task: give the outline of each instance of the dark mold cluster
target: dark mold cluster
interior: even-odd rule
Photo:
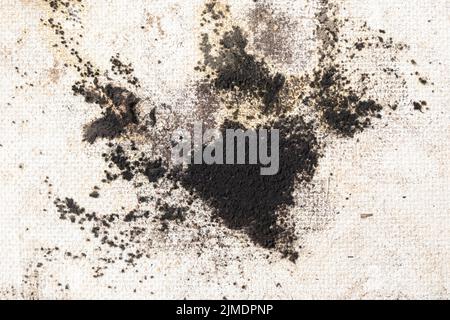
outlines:
[[[88,232],[94,239],[98,239],[101,245],[107,246],[111,250],[117,250],[118,254],[111,257],[99,259],[107,263],[114,263],[117,261],[123,261],[127,266],[131,267],[135,265],[136,261],[145,256],[145,252],[135,246],[130,246],[130,243],[139,243],[142,239],[147,239],[146,235],[147,229],[139,223],[143,220],[151,218],[150,211],[138,212],[132,210],[124,215],[115,213],[105,214],[94,212],[89,212],[84,208],[80,207],[73,199],[69,198],[61,199],[57,198],[54,203],[60,214],[60,219],[67,220],[76,225],[82,230]],[[103,275],[102,271],[107,267],[103,267],[94,272],[94,277],[99,277]],[[125,224],[127,228],[120,228],[120,224]]]
[[[401,51],[408,47],[385,38],[386,31],[381,30],[374,36],[348,40],[340,29],[348,22],[339,16],[339,1],[319,0],[315,19],[317,27],[314,36],[317,41],[317,67],[300,75],[284,74],[271,64],[281,54],[276,47],[277,39],[265,40],[258,33],[250,42],[252,35],[231,19],[230,8],[219,1],[214,0],[207,3],[201,15],[199,40],[202,59],[195,68],[199,79],[194,87],[198,98],[204,105],[199,113],[202,120],[219,129],[267,128],[280,130],[280,172],[274,176],[261,176],[259,165],[191,165],[183,169],[171,167],[166,158],[152,154],[144,141],[135,138],[158,129],[155,108],[143,115],[138,109],[143,99],[139,94],[140,83],[131,64],[122,62],[121,54],[114,54],[110,60],[112,75],[95,68],[92,63],[83,58],[77,47],[77,40],[82,34],[68,36],[55,16],[42,22],[54,30],[61,46],[72,55],[74,61],[66,63],[79,73],[81,79],[72,86],[72,93],[83,97],[86,102],[101,109],[102,116],[86,125],[83,138],[88,144],[105,143],[109,151],[102,155],[107,165],[102,183],[109,184],[119,179],[132,184],[138,204],[135,209],[112,214],[89,212],[69,197],[55,200],[61,219],[70,221],[100,240],[101,246],[118,250],[118,256],[103,259],[111,263],[121,260],[133,265],[137,259],[147,256],[156,231],[165,234],[177,231],[177,226],[195,228],[199,234],[196,245],[207,237],[195,220],[196,211],[190,205],[196,200],[208,206],[213,220],[231,230],[245,232],[252,243],[271,251],[281,252],[295,262],[298,256],[298,246],[295,228],[295,217],[290,216],[289,209],[297,203],[293,195],[296,189],[312,183],[324,147],[323,132],[337,139],[341,137],[351,138],[371,125],[392,104],[370,96],[371,74],[362,74],[357,84],[351,74],[359,70],[353,67],[358,55],[372,49]],[[67,10],[73,3],[58,1],[50,1],[53,11],[82,25],[74,14],[75,10]],[[255,5],[260,10],[250,16],[254,26],[259,14],[272,29],[274,22],[267,17],[270,11],[267,6]],[[400,80],[402,76],[395,67],[394,60],[381,72]],[[210,114],[221,110],[233,111],[217,122]],[[238,114],[250,106],[256,106],[243,122]],[[101,199],[99,187],[90,193],[93,199]],[[282,25],[293,26],[288,17],[283,15]],[[427,104],[418,102],[413,108],[420,109]],[[373,33],[364,24],[361,29]]]
[[[120,177],[127,181],[131,181],[137,175],[142,175],[146,177],[150,183],[156,182],[165,175],[166,171],[162,164],[162,160],[160,159],[153,160],[147,157],[144,152],[138,153],[139,151],[135,145],[130,148],[133,152],[132,156],[128,155],[127,152],[122,145],[119,144],[115,145],[111,143],[107,144],[111,147],[111,152],[107,154],[103,154],[104,159],[109,164],[109,168],[113,168],[118,169],[119,173],[112,173],[106,169],[106,179],[102,182],[113,181]]]
[[[336,136],[350,138],[372,125],[372,120],[381,118],[385,105],[370,96],[369,89],[371,75],[361,73],[361,83],[355,83],[351,76],[351,66],[357,52],[367,48],[377,48],[383,50],[403,50],[407,46],[394,43],[392,39],[385,40],[380,36],[358,40],[365,46],[346,45],[349,41],[340,32],[346,21],[340,18],[338,4],[334,1],[320,0],[316,16],[317,26],[315,32],[318,42],[318,64],[312,74],[306,74],[301,77],[291,76],[287,77],[254,53],[250,53],[249,42],[242,28],[229,22],[229,15],[221,9],[223,5],[218,1],[210,1],[203,15],[201,27],[208,31],[201,35],[201,48],[204,58],[195,69],[205,75],[199,86],[209,85],[212,94],[220,97],[222,108],[239,110],[257,102],[260,107],[254,118],[262,118],[261,113],[277,121],[266,120],[262,125],[255,122],[256,127],[279,127],[282,134],[280,152],[281,173],[273,177],[259,176],[258,166],[246,165],[239,166],[201,165],[190,165],[180,178],[183,186],[208,203],[213,209],[213,213],[230,228],[245,231],[254,242],[263,247],[289,251],[291,258],[296,256],[296,252],[290,248],[295,241],[293,221],[286,214],[288,207],[294,204],[292,194],[294,188],[300,186],[299,182],[311,181],[319,160],[323,144],[317,136],[318,128]],[[238,122],[237,111],[231,119],[225,119],[222,128],[245,128],[244,124]],[[287,90],[298,82],[303,89],[298,96]],[[302,114],[316,115],[313,123],[306,123]],[[389,75],[400,77],[396,72],[384,71]],[[363,24],[362,29],[369,28]]]
[[[136,106],[141,100],[126,89],[109,84],[105,86],[97,86],[94,91],[74,85],[73,90],[76,94],[83,95],[87,103],[96,103],[105,108],[104,116],[92,122],[85,127],[84,140],[92,144],[99,138],[113,139],[123,134],[129,125],[138,125],[139,121],[136,112]]]
[[[212,75],[212,81],[215,88],[220,91],[242,93],[244,98],[246,94],[261,101],[264,111],[269,110],[278,101],[279,93],[285,82],[285,76],[279,73],[272,74],[263,60],[259,60],[253,55],[249,54],[246,50],[248,42],[239,27],[233,27],[233,29],[224,33],[220,41],[219,56],[212,56],[211,51],[212,46],[209,42],[207,33],[202,36],[202,50],[204,54],[205,67],[209,67],[213,70]]]
[[[260,165],[192,165],[178,177],[185,188],[192,191],[213,207],[215,215],[221,219],[228,228],[245,231],[255,243],[265,248],[275,248],[278,242],[288,242],[294,235],[289,233],[286,227],[279,224],[277,212],[295,203],[292,194],[295,184],[301,181],[310,181],[315,171],[319,156],[317,148],[318,143],[309,125],[299,117],[282,117],[273,123],[267,124],[267,129],[280,129],[280,168],[278,174],[271,176],[260,175]],[[223,129],[246,129],[239,123],[227,120],[223,125]],[[248,140],[246,146],[248,150]]]
[[[329,128],[344,136],[352,137],[355,133],[360,132],[371,125],[371,118],[381,118],[381,112],[383,108],[380,104],[371,99],[367,99],[362,98],[361,93],[345,86],[347,79],[334,67],[316,73],[316,77],[310,85],[314,92],[304,100],[307,103],[312,100],[316,105],[320,112],[323,120]]]

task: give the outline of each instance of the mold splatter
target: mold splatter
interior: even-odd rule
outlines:
[[[364,23],[360,28],[371,35],[349,41],[342,30],[348,22],[339,15],[339,1],[319,0],[315,19],[317,26],[314,36],[317,40],[317,67],[313,70],[306,70],[300,75],[281,72],[270,62],[290,60],[290,50],[274,50],[277,33],[271,33],[264,38],[260,31],[234,23],[228,6],[214,0],[207,3],[201,15],[200,51],[203,55],[196,68],[200,80],[196,83],[195,94],[200,105],[198,112],[209,128],[277,128],[281,130],[280,153],[281,172],[275,176],[260,176],[259,166],[191,165],[184,169],[171,168],[166,157],[150,151],[152,142],[143,142],[135,137],[143,133],[161,137],[167,134],[165,146],[170,145],[170,131],[163,126],[157,127],[157,109],[172,109],[169,105],[152,106],[144,116],[139,111],[139,105],[144,101],[138,78],[133,75],[133,65],[123,62],[120,53],[111,57],[111,71],[117,79],[111,79],[85,59],[76,48],[76,43],[67,39],[61,24],[53,18],[43,22],[53,29],[74,58],[74,66],[81,78],[72,88],[75,95],[81,95],[87,103],[99,106],[104,116],[86,125],[83,140],[92,144],[106,141],[109,151],[102,155],[108,166],[103,183],[110,184],[119,179],[132,184],[138,204],[135,209],[110,214],[90,212],[69,197],[54,201],[62,219],[78,225],[108,248],[106,261],[113,263],[120,260],[132,266],[136,260],[147,256],[149,246],[180,229],[190,229],[196,236],[188,239],[200,248],[209,237],[195,219],[197,213],[191,205],[195,202],[208,206],[208,212],[218,225],[223,225],[235,235],[246,233],[253,244],[271,251],[279,252],[293,261],[297,260],[299,247],[295,230],[295,217],[290,217],[290,208],[295,205],[294,192],[305,184],[312,184],[324,148],[323,133],[335,139],[342,137],[350,138],[372,125],[373,120],[381,117],[387,105],[400,105],[399,101],[387,102],[374,96],[370,91],[373,82],[370,73],[359,72],[361,78],[355,79],[355,72],[348,66],[357,65],[358,56],[375,49],[401,51],[408,47],[385,37],[387,31],[381,30],[375,34]],[[253,21],[263,14],[268,29],[295,27],[286,16],[276,22],[268,5],[256,4],[248,18]],[[382,72],[405,84],[393,58]],[[96,276],[102,276],[105,266],[98,269]],[[118,254],[110,253],[109,248],[117,249]],[[254,31],[253,41],[248,41]]]
[[[350,50],[344,58],[340,58],[342,51],[340,39],[345,41],[345,35],[341,35],[341,29],[345,23],[339,16],[339,6],[335,1],[321,0],[319,12],[316,17],[318,21],[316,32],[319,42],[319,64],[315,71],[310,86],[313,92],[305,97],[304,102],[313,104],[326,126],[340,135],[350,137],[370,126],[373,118],[381,118],[382,105],[373,99],[366,97],[368,74],[362,74],[358,85],[352,81],[349,72],[349,65],[355,54]],[[355,46],[356,50],[360,51],[367,47],[371,47],[372,43],[367,43],[368,37],[364,41],[360,40]],[[384,44],[386,49],[393,46]]]
[[[84,140],[92,144],[99,138],[104,138],[113,139],[124,133],[129,125],[139,125],[138,118],[136,114],[136,105],[140,102],[140,98],[126,89],[109,84],[104,87],[98,86],[96,91],[89,91],[82,87],[78,87],[74,85],[73,89],[76,94],[83,95],[88,103],[94,102],[106,108],[103,117],[94,121],[85,127]]]

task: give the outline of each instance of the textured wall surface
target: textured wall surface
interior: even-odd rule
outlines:
[[[279,299],[448,299],[450,287],[450,78],[450,0],[266,0],[210,0],[0,0],[0,98],[0,299],[183,299]],[[280,178],[262,179],[253,175],[253,168],[173,168],[170,162],[171,134],[179,128],[190,130],[198,119],[208,128],[223,128],[227,122],[246,127],[275,126],[286,131]]]

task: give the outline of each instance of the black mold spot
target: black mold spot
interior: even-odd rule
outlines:
[[[126,89],[109,84],[104,87],[97,87],[95,91],[88,91],[75,86],[74,85],[74,92],[85,96],[87,102],[95,102],[107,108],[103,117],[94,121],[85,127],[84,140],[92,144],[99,138],[104,138],[113,139],[119,136],[125,132],[128,125],[133,124],[139,124],[135,109],[140,100],[140,99]]]
[[[185,221],[187,212],[188,212],[188,208],[186,207],[178,207],[170,205],[169,205],[165,203],[159,206],[159,210],[163,212],[162,216],[159,218],[163,221],[177,221],[181,222]]]
[[[162,165],[162,161],[163,160],[159,159],[157,160],[148,162],[145,166],[144,175],[148,178],[149,182],[155,182],[157,181],[164,176],[167,170]]]
[[[61,215],[60,218],[63,219],[69,219],[73,220],[75,216],[79,216],[85,213],[85,209],[81,207],[71,198],[65,198],[64,200],[58,199],[55,200],[55,204],[59,211]]]
[[[110,111],[106,111],[106,115],[101,118],[94,121],[90,124],[85,127],[84,131],[84,140],[92,144],[99,138],[113,139],[121,135],[125,131],[124,126],[119,117],[115,114]]]
[[[383,108],[380,104],[371,99],[366,100],[360,97],[361,94],[350,88],[345,87],[346,78],[342,76],[335,67],[330,67],[329,69],[316,73],[316,78],[311,84],[315,92],[311,97],[315,99],[318,107],[321,110],[323,119],[328,126],[340,134],[351,137],[356,133],[371,125],[371,117],[381,118],[380,112]]]
[[[318,23],[316,30],[320,43],[319,49],[321,53],[319,61],[319,66],[314,73],[313,81],[310,84],[313,93],[306,97],[305,101],[313,103],[315,107],[319,112],[323,122],[330,129],[340,135],[348,137],[352,137],[357,133],[370,126],[372,118],[381,118],[382,105],[373,99],[364,97],[367,90],[365,83],[369,76],[366,74],[361,76],[361,82],[356,89],[352,87],[352,81],[346,76],[347,70],[338,63],[338,58],[341,52],[338,43],[340,36],[340,31],[343,21],[337,18],[338,14],[338,6],[333,2],[326,0],[320,1],[321,7],[317,15]],[[359,51],[372,46],[370,42],[365,43],[362,39],[353,46]],[[392,44],[386,44],[388,47]]]
[[[427,106],[427,102],[426,101],[423,101],[419,102],[413,102],[414,111],[415,110],[420,111],[422,112],[424,107]]]
[[[95,198],[99,198],[100,196],[99,192],[95,190],[89,194],[90,197]]]
[[[263,111],[269,111],[278,100],[279,93],[285,82],[285,76],[280,73],[272,74],[263,60],[259,60],[253,55],[247,53],[246,49],[248,42],[244,36],[242,30],[238,27],[233,27],[233,29],[224,33],[220,43],[220,51],[219,55],[215,57],[211,55],[211,45],[207,34],[203,34],[202,49],[205,59],[205,65],[213,69],[214,73],[212,82],[217,90],[222,91],[228,91],[232,92],[236,90],[252,97],[258,99],[262,102]]]
[[[264,54],[264,56],[269,58],[279,63],[291,63],[293,59],[293,48],[292,44],[295,40],[294,39],[295,34],[291,30],[298,30],[298,23],[292,20],[289,16],[282,12],[275,12],[268,4],[262,3],[256,3],[254,8],[249,14],[249,18],[250,28],[254,37],[253,44],[256,50]]]
[[[292,192],[297,181],[310,181],[315,171],[319,156],[317,148],[318,143],[310,127],[299,117],[282,118],[268,127],[280,129],[280,170],[278,174],[273,176],[261,176],[259,165],[192,165],[178,177],[184,187],[194,192],[213,207],[216,216],[221,218],[227,227],[238,230],[244,230],[254,242],[266,248],[274,248],[278,242],[287,242],[279,237],[292,237],[292,234],[285,234],[285,229],[277,223],[277,210],[293,204]],[[223,124],[224,129],[243,129],[239,123],[229,121]]]
[[[111,57],[110,61],[111,63],[111,71],[116,75],[120,75],[126,81],[130,84],[136,87],[140,87],[139,81],[138,78],[133,75],[135,70],[134,69],[131,63],[127,64],[122,62],[119,52],[115,56]]]
[[[107,143],[111,150],[103,156],[108,165],[105,183],[121,178],[133,184],[139,204],[135,210],[114,214],[88,213],[70,198],[54,201],[62,218],[78,225],[99,240],[101,245],[119,250],[119,255],[104,260],[107,264],[121,260],[132,266],[137,259],[144,257],[150,243],[153,229],[141,226],[157,221],[162,224],[161,231],[168,232],[178,224],[198,229],[200,241],[204,245],[200,233],[202,225],[191,225],[188,208],[184,203],[176,206],[168,204],[179,198],[164,202],[179,185],[188,190],[193,198],[200,199],[211,206],[213,217],[231,229],[244,231],[255,244],[268,249],[275,248],[294,262],[298,257],[297,248],[292,247],[296,238],[291,221],[285,218],[289,206],[294,205],[293,190],[304,183],[311,183],[319,161],[322,144],[314,132],[319,128],[342,136],[351,137],[369,126],[372,118],[380,117],[383,106],[376,100],[367,95],[365,81],[370,77],[366,74],[356,90],[352,86],[353,82],[346,76],[348,63],[363,51],[376,48],[402,50],[407,46],[394,44],[392,38],[375,36],[348,41],[351,53],[340,51],[347,40],[339,31],[344,21],[339,17],[337,1],[320,0],[316,16],[319,62],[312,75],[304,75],[295,80],[303,92],[288,96],[287,89],[295,75],[286,76],[276,71],[263,59],[251,54],[244,30],[237,26],[226,29],[224,21],[230,9],[211,0],[203,13],[201,25],[212,29],[202,34],[201,48],[203,59],[196,68],[204,77],[199,83],[197,97],[203,104],[214,104],[214,108],[201,107],[201,118],[209,121],[209,127],[219,126],[223,129],[245,128],[239,121],[226,120],[222,125],[216,123],[211,114],[221,108],[241,108],[244,104],[257,102],[260,112],[275,118],[276,112],[290,104],[301,107],[290,111],[316,116],[316,124],[307,123],[301,115],[282,115],[272,121],[266,121],[261,127],[281,129],[280,172],[277,176],[260,176],[260,165],[192,165],[183,171],[173,170],[168,175],[161,159],[150,158],[146,152],[138,150],[133,135],[123,136],[141,125],[135,109],[140,100],[135,94],[121,86],[99,84],[112,83],[112,79],[102,79],[101,72],[83,59],[77,49],[68,47],[77,42],[66,38],[62,25],[52,19],[46,22],[62,40],[60,44],[69,49],[75,61],[74,66],[82,79],[74,85],[74,93],[84,96],[87,102],[97,104],[102,108],[104,116],[86,127],[85,140],[92,143],[99,138],[113,139],[122,135],[123,140]],[[137,88],[131,65],[122,62],[120,56],[111,57],[112,73]],[[173,182],[171,191],[162,183],[156,199],[145,192],[159,181],[169,177]],[[156,116],[154,108],[149,115],[151,127],[156,124]],[[96,276],[102,276],[104,268],[96,270]],[[398,75],[390,67],[385,73]],[[396,110],[398,102],[390,107]],[[193,199],[188,199],[187,205],[192,204]],[[339,61],[342,54],[346,60]],[[360,31],[367,31],[366,25]]]
[[[105,171],[106,177],[106,181],[113,181],[120,177],[125,180],[130,181],[138,174],[147,177],[149,182],[156,182],[160,179],[163,178],[167,170],[164,166],[161,159],[152,160],[145,155],[145,153],[134,154],[139,151],[135,145],[130,148],[132,152],[128,153],[129,150],[124,148],[125,147],[119,144],[115,145],[111,143],[109,146],[112,148],[111,153],[102,155],[106,162],[110,162],[109,168],[114,167],[119,170],[119,174],[112,173],[109,171]]]
[[[420,77],[419,80],[420,83],[424,85],[425,85],[429,82],[425,79]]]
[[[131,211],[125,215],[124,220],[126,222],[135,222],[141,219],[145,220],[149,218],[150,216],[150,212],[148,211],[144,211],[143,213],[139,213],[137,210],[133,210]]]

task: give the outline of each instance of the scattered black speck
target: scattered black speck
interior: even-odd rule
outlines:
[[[90,193],[89,196],[93,198],[99,198],[100,196],[99,192],[98,191],[94,191]]]
[[[422,103],[418,102],[413,102],[414,110],[421,111],[422,111],[423,106]]]

